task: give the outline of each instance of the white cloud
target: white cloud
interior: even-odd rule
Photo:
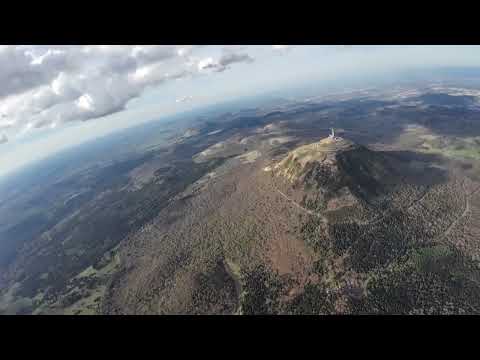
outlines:
[[[4,144],[4,143],[8,142],[8,139],[6,135],[5,134],[1,134],[0,137],[0,144]]]
[[[134,46],[128,45],[98,45],[96,46],[6,46],[0,48],[0,109],[0,128],[12,127],[20,129],[25,129],[57,125],[69,121],[93,119],[123,110],[130,100],[141,95],[146,88],[156,86],[167,82],[201,74],[205,70],[224,71],[233,63],[254,61],[249,55],[233,52],[224,54],[217,60],[209,55],[201,60],[194,54],[199,48],[204,52],[203,46],[171,45]]]
[[[237,53],[229,52],[221,57],[219,61],[220,66],[221,66],[225,69],[230,65],[236,63],[250,63],[254,61],[254,59],[249,55],[245,53]]]
[[[84,94],[75,101],[76,105],[81,109],[88,111],[93,111],[94,109],[94,102],[92,97],[88,94]]]
[[[56,68],[62,70],[66,65],[60,58],[64,55],[51,52],[40,55],[33,51],[19,47],[7,46],[0,49],[0,82],[2,85],[0,88],[0,98],[19,93],[36,87],[49,81],[55,76]]]
[[[180,103],[187,102],[193,100],[193,96],[183,96],[183,97],[176,99],[176,103]]]
[[[254,61],[252,57],[246,53],[238,53],[230,51],[226,51],[218,60],[213,59],[212,57],[208,57],[203,59],[198,62],[198,69],[201,71],[209,70],[210,69],[217,72],[221,72],[227,70],[230,65],[237,63],[250,63]]]
[[[198,70],[204,70],[209,68],[215,66],[216,62],[214,61],[212,57],[208,57],[199,61],[198,62]]]

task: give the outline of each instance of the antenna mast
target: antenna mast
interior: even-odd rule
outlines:
[[[335,129],[331,128],[331,134],[328,136],[333,139],[334,138],[335,138],[334,130]]]

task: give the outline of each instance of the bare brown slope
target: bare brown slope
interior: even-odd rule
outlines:
[[[237,310],[234,305],[238,302],[236,291],[231,291],[227,281],[211,289],[218,295],[212,298],[200,293],[203,289],[198,279],[218,270],[218,262],[229,261],[244,271],[264,262],[275,272],[295,278],[292,287],[305,282],[312,262],[311,255],[301,240],[292,233],[299,223],[299,211],[273,190],[270,176],[262,170],[262,162],[238,166],[222,177],[211,180],[207,187],[196,196],[174,202],[165,209],[151,224],[128,240],[122,251],[124,270],[112,283],[104,307],[106,313],[232,313]]]

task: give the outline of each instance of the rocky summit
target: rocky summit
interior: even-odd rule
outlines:
[[[320,141],[299,147],[290,152],[287,156],[274,167],[275,172],[282,175],[292,182],[300,178],[313,163],[317,163],[327,165],[333,165],[336,163],[338,154],[347,151],[358,149],[358,145],[347,139],[340,137],[334,137],[330,136],[322,139]]]

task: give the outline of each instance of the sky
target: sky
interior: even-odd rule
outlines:
[[[480,46],[348,46],[238,45],[223,46],[195,45],[124,45],[59,46],[39,45],[2,45],[0,51],[0,176],[29,163],[83,142],[125,128],[203,106],[290,87],[306,81],[325,82],[341,82],[348,77],[369,78],[408,69],[437,66],[478,66],[480,58]]]

